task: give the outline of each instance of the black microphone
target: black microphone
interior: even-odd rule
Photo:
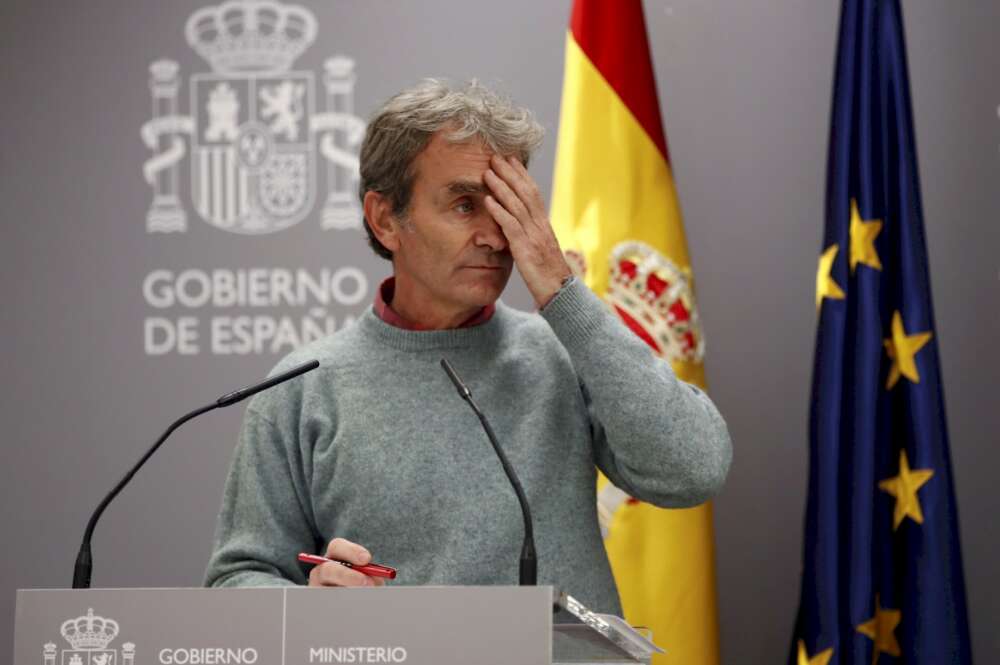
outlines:
[[[223,395],[211,404],[198,408],[174,422],[156,442],[126,474],[121,480],[101,502],[95,510],[87,524],[74,569],[73,584],[74,589],[90,588],[92,568],[91,539],[97,522],[109,504],[129,482],[135,474],[156,451],[174,430],[186,422],[208,411],[234,404],[250,396],[319,367],[319,362],[314,360],[295,367],[255,385]]]
[[[442,367],[456,387],[461,398],[467,402],[480,420],[489,439],[517,496],[522,512],[524,524],[524,540],[520,557],[519,584],[522,586],[537,585],[537,562],[533,534],[533,523],[527,500],[520,482],[499,444],[491,427],[486,418],[473,401],[471,391],[463,382],[448,361],[442,358],[440,362]]]

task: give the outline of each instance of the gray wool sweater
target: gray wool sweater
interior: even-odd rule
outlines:
[[[596,466],[631,496],[664,507],[691,507],[719,492],[731,463],[731,444],[725,423],[706,394],[681,381],[580,282],[572,279],[539,314],[520,313],[499,303],[492,319],[476,327],[437,331],[406,331],[383,322],[369,309],[351,326],[288,355],[275,372],[315,358],[322,364],[318,370],[256,396],[249,404],[226,486],[205,584],[211,586],[258,586],[307,583],[308,567],[295,561],[297,552],[323,553],[327,542],[339,536],[366,546],[376,562],[398,568],[397,585],[516,585],[523,526],[517,499],[475,415],[457,394],[438,362],[445,356],[469,386],[521,480],[533,512],[540,584],[553,584],[600,612],[622,613],[599,529],[595,500]]]

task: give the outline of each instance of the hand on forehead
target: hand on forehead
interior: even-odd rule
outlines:
[[[437,132],[419,156],[415,162],[416,180],[429,187],[436,198],[449,197],[461,195],[484,195],[490,192],[485,182],[485,175],[491,168],[491,159],[497,154],[483,141],[473,138],[457,142],[449,140],[443,132]]]

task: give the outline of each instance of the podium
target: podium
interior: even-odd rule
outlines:
[[[518,665],[647,663],[657,648],[620,618],[592,613],[568,595],[546,587],[493,587],[403,587],[324,589],[293,587],[222,589],[138,589],[18,590],[17,597],[13,664],[18,665],[290,665],[388,663],[415,665]]]

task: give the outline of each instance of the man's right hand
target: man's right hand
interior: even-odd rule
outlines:
[[[386,583],[383,579],[369,576],[337,563],[325,563],[313,567],[310,572],[308,586],[313,587],[361,587],[382,586]],[[328,545],[325,556],[329,558],[348,562],[354,565],[366,565],[372,561],[372,555],[362,546],[342,538],[334,538]]]

